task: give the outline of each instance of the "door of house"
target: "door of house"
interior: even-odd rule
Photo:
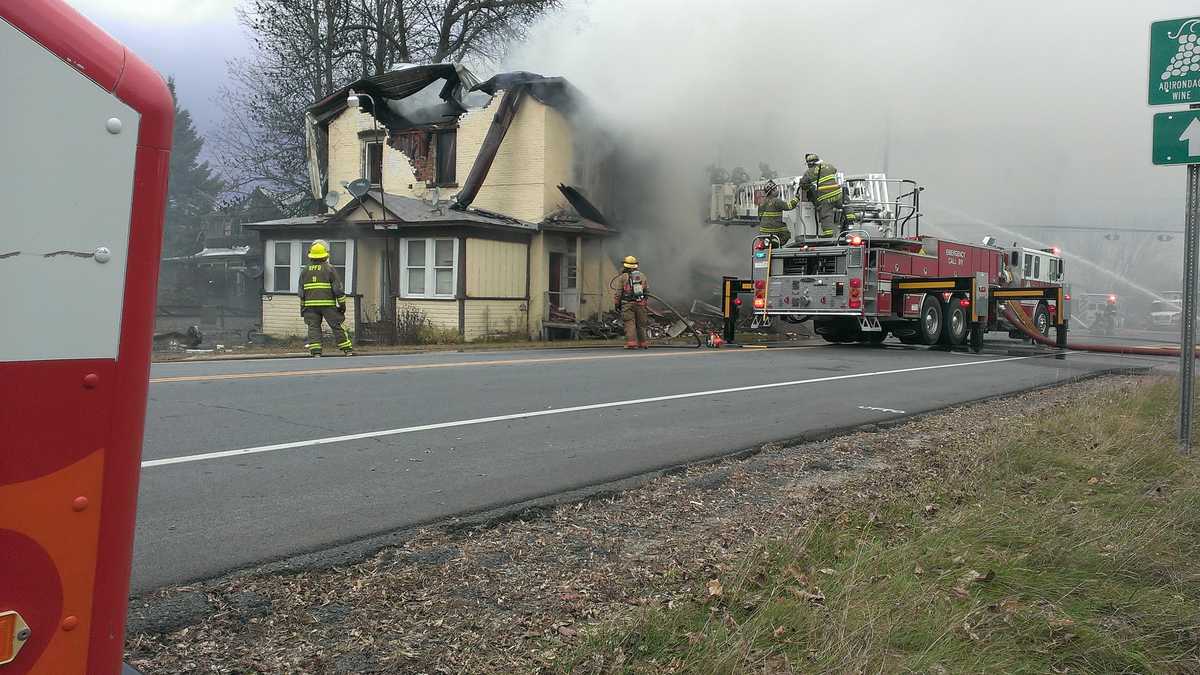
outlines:
[[[550,304],[564,311],[577,315],[579,308],[579,296],[577,285],[576,256],[552,251],[549,255],[549,277],[548,281],[549,299]]]

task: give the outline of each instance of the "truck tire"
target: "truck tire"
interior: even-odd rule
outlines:
[[[877,332],[868,332],[864,334],[864,342],[871,345],[881,345],[886,339],[888,335],[888,330],[882,330]]]
[[[918,322],[919,326],[918,331],[922,344],[931,345],[938,343],[941,338],[943,321],[942,303],[932,295],[927,294],[922,303]]]
[[[1049,337],[1050,331],[1050,321],[1048,308],[1044,302],[1040,302],[1035,309],[1032,319],[1039,332],[1045,337]]]
[[[968,329],[965,310],[959,304],[956,298],[952,298],[951,302],[944,307],[944,324],[942,336],[942,344],[953,347],[962,345],[965,341]]]

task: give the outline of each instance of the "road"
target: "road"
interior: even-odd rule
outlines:
[[[546,350],[158,364],[152,371],[133,576],[134,593],[211,576],[248,565],[456,515],[501,506],[781,440],[920,413],[964,401],[1014,392],[1108,369],[1159,363],[1153,359],[1074,353],[1057,357],[1002,341],[989,343],[983,354],[949,353],[889,344],[887,348],[808,344],[790,349],[654,350],[633,353],[610,349]]]

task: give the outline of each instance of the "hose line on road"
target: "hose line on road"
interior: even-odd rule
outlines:
[[[1081,343],[1068,340],[1065,347],[1071,350],[1103,353],[1160,356],[1179,356],[1181,352],[1180,345],[1167,345],[1160,347],[1149,347],[1129,345],[1111,345],[1091,343]],[[1005,319],[1027,337],[1041,344],[1053,347],[1058,346],[1055,340],[1041,334],[1036,328],[1020,303],[1006,302],[1004,312]],[[1199,346],[1196,354],[1200,354]]]

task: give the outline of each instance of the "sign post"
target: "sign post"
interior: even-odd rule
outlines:
[[[1200,225],[1197,221],[1197,210],[1200,203],[1200,164],[1193,163],[1188,166],[1187,196],[1186,203],[1184,276],[1181,348],[1181,389],[1179,431],[1180,450],[1186,454],[1190,451],[1196,333],[1197,269],[1200,246]]]
[[[1198,282],[1200,282],[1200,219],[1197,212],[1200,207],[1200,16],[1152,22],[1150,31],[1148,104],[1153,105],[1188,104],[1192,110],[1156,114],[1153,121],[1152,162],[1157,165],[1188,164],[1186,204],[1180,371],[1180,399],[1178,439],[1181,452],[1190,454],[1194,384]]]

